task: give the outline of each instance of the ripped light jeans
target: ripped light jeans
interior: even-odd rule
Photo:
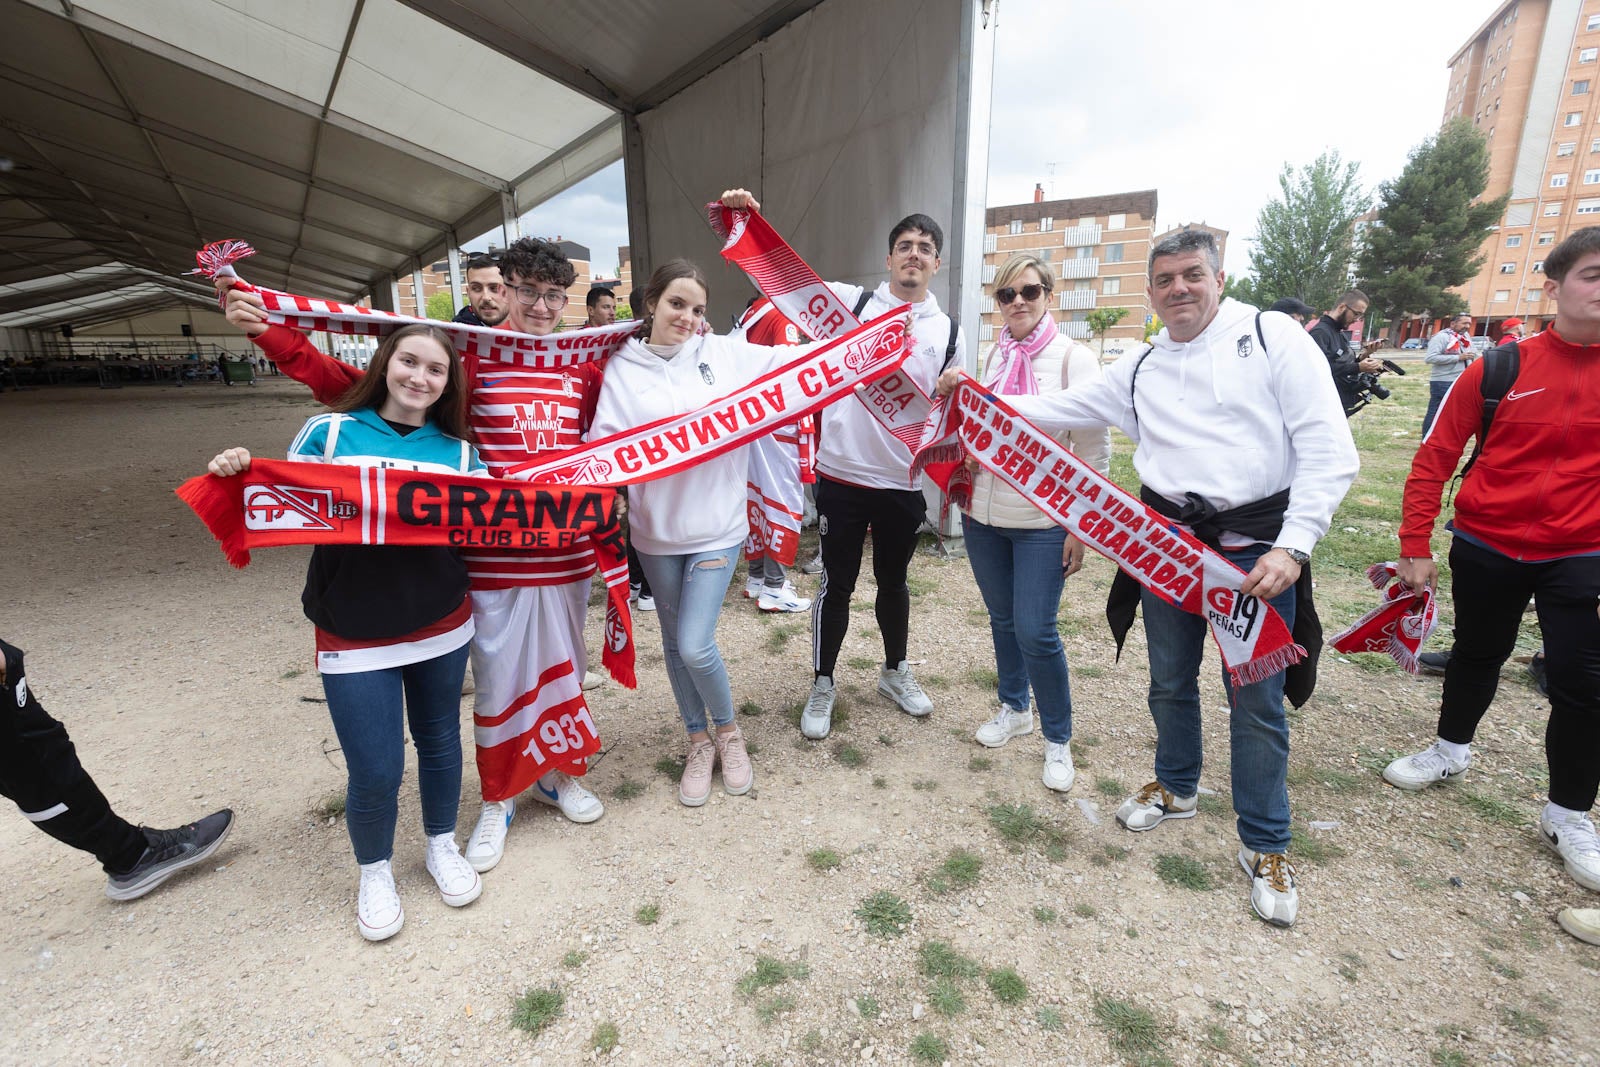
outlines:
[[[708,716],[717,726],[728,726],[735,718],[729,677],[716,641],[717,621],[740,554],[740,544],[723,549],[682,555],[653,555],[639,551],[638,557],[655,597],[667,671],[681,717],[689,735],[708,731]]]

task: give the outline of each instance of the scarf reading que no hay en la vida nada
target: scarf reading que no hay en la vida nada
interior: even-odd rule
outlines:
[[[1106,556],[1158,597],[1207,621],[1232,679],[1239,684],[1258,682],[1301,661],[1306,655],[1270,604],[1239,592],[1245,575],[1239,568],[1105,478],[968,377],[950,398],[929,398],[902,372],[861,389],[856,396],[889,432],[908,445],[914,456],[910,489],[925,471],[947,491],[964,489],[963,450],[1087,545]],[[820,337],[854,325],[854,314],[758,213],[708,203],[707,220],[725,241],[723,257],[743,268],[774,303],[803,330]]]
[[[245,567],[253,549],[308,544],[444,546],[527,550],[566,548],[586,537],[602,573],[615,578],[608,582],[603,663],[619,684],[635,687],[634,646],[627,604],[627,571],[615,490],[606,488],[555,486],[375,467],[254,459],[247,471],[229,478],[206,474],[186,481],[175,491],[215,535],[230,565]]]

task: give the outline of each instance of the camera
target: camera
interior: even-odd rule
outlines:
[[[1387,372],[1402,376],[1407,375],[1405,369],[1390,359],[1382,359],[1380,371],[1374,372],[1357,372],[1341,385],[1340,392],[1346,416],[1351,417],[1375,399],[1387,400],[1393,392],[1380,384],[1380,374]]]

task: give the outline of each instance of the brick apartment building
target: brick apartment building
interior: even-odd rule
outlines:
[[[596,283],[610,285],[620,294],[619,299],[626,300],[626,285],[615,285],[616,279],[597,278],[592,271],[589,247],[558,237],[552,239],[566,254],[576,270],[576,279],[568,291],[569,299],[560,319],[564,327],[579,327],[587,320],[586,300],[589,289]],[[427,299],[439,292],[449,292],[449,262],[442,260],[426,266],[422,273],[423,310],[419,311],[414,292],[413,275],[407,274],[397,280],[400,297],[398,311],[402,314],[424,316]],[[491,256],[500,250],[492,242],[488,250]],[[619,256],[627,250],[624,245],[619,251]]]

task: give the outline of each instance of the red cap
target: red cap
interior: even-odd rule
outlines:
[[[1513,328],[1523,326],[1522,320],[1513,318],[1502,321],[1501,328],[1506,331]]]

